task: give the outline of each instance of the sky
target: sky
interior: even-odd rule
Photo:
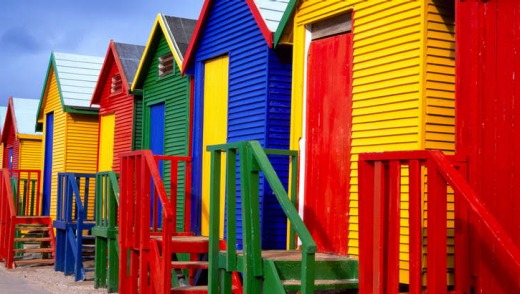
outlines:
[[[40,99],[51,51],[105,57],[110,39],[119,42],[141,45],[146,44],[157,13],[180,17],[197,19],[204,0],[1,0],[0,5],[0,106],[5,106],[10,96],[22,98]]]

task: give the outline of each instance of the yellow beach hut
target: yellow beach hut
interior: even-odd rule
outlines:
[[[49,215],[54,219],[56,215],[57,193],[57,172],[95,173],[97,164],[98,127],[98,107],[90,107],[90,102],[104,58],[52,52],[50,59],[37,114],[37,130],[43,132],[44,151],[42,158],[43,183],[42,187],[43,201],[43,215]],[[88,201],[93,204],[94,198]]]
[[[454,151],[455,30],[453,1],[404,1],[316,0],[301,1],[291,0],[283,19],[284,26],[275,33],[275,44],[293,43],[293,80],[290,148],[300,150],[300,213],[313,219],[305,222],[315,239],[320,251],[359,255],[358,196],[357,162],[359,153],[400,150],[437,149],[450,153]],[[401,283],[408,283],[408,258],[406,252],[408,236],[407,214],[401,218],[401,270]],[[447,212],[453,221],[453,204]]]
[[[10,97],[8,103],[5,121],[1,139],[3,146],[3,153],[5,157],[3,160],[4,165],[1,167],[17,170],[40,170],[41,166],[42,146],[42,133],[35,131],[36,112],[38,107],[38,100],[34,99],[16,98]]]

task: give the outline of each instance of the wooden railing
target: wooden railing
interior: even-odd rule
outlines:
[[[119,189],[118,176],[112,171],[106,172],[98,172],[96,175],[96,206],[95,225],[92,229],[92,234],[96,236],[95,247],[95,287],[106,287],[109,293],[118,291],[119,261],[119,250],[117,238],[117,216],[119,200]]]
[[[360,265],[360,293],[399,293],[399,249],[403,194],[408,194],[409,200],[409,293],[447,293],[452,290],[456,293],[470,293],[471,289],[470,248],[468,242],[472,215],[480,220],[484,229],[498,247],[509,259],[516,271],[516,276],[520,276],[520,249],[494,217],[482,203],[465,178],[465,166],[460,159],[445,155],[439,151],[404,151],[400,152],[370,153],[360,154],[359,161]],[[455,194],[455,284],[448,288],[447,277],[447,219],[448,187],[452,188]],[[424,194],[427,200],[427,228],[422,227],[422,198]],[[426,282],[423,286],[422,270],[424,266],[422,262],[423,245],[427,248]],[[407,172],[408,192],[402,189],[403,177]],[[426,244],[424,244],[423,231],[426,230]],[[427,175],[426,190],[422,189]]]
[[[82,254],[83,242],[83,235],[84,231],[90,231],[94,225],[94,221],[95,211],[90,207],[93,207],[94,195],[93,186],[95,183],[95,174],[67,173],[58,173],[57,215],[53,225],[56,230],[56,252],[55,271],[62,271],[67,275],[74,274],[76,282],[85,278],[85,270],[83,266],[83,258]]]
[[[231,293],[231,272],[239,270],[237,262],[237,225],[236,208],[237,202],[236,179],[237,155],[239,159],[240,173],[240,194],[242,206],[242,223],[244,235],[244,263],[241,268],[243,269],[244,291],[248,293],[261,290],[261,281],[263,274],[263,264],[261,243],[259,205],[259,175],[261,171],[271,187],[291,226],[302,242],[302,257],[301,276],[302,284],[301,293],[314,293],[314,269],[316,245],[313,239],[299,215],[295,207],[272,165],[267,155],[281,155],[290,157],[292,181],[293,185],[291,190],[292,200],[296,199],[297,151],[263,149],[257,141],[243,141],[222,145],[208,146],[207,150],[211,152],[210,225],[209,281],[210,293]],[[224,283],[220,285],[219,257],[220,208],[221,192],[221,166],[224,152],[226,156],[225,168],[226,190],[225,196],[226,210],[226,242],[227,240]],[[292,241],[290,247],[294,247],[294,241]]]
[[[14,170],[2,169],[0,173],[0,258],[4,260],[7,268],[14,268],[14,245],[16,217],[33,216],[39,216],[41,200],[39,187],[40,181],[40,171],[34,170]]]
[[[119,209],[120,272],[119,289],[120,293],[132,293],[136,292],[145,293],[151,293],[153,287],[157,293],[169,293],[171,285],[171,255],[172,250],[170,242],[172,235],[190,235],[189,224],[190,184],[191,158],[175,156],[155,156],[148,150],[142,150],[121,154],[121,189]],[[177,202],[179,171],[182,162],[185,168],[185,184],[184,188],[185,202],[183,208],[185,212],[183,230],[176,230]],[[169,165],[170,177],[170,194],[167,193],[163,182],[159,162],[166,169]]]

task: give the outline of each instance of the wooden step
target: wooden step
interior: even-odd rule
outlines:
[[[15,263],[15,265],[20,265],[39,264],[54,264],[54,259],[28,259],[26,260],[17,260],[13,263]]]
[[[23,248],[21,249],[14,249],[15,254],[16,253],[20,252],[29,253],[52,253],[54,250],[51,248]]]
[[[16,230],[26,230],[30,232],[45,232],[49,231],[49,227],[35,226],[18,226],[17,225]]]
[[[17,242],[49,242],[53,239],[49,237],[30,237],[28,238],[14,238],[14,241]]]
[[[172,261],[171,264],[172,268],[179,269],[206,269],[210,266],[208,261]]]
[[[171,288],[170,294],[171,293],[184,293],[199,294],[203,294],[208,293],[208,286],[180,286],[182,287],[177,287]]]
[[[330,290],[351,289],[357,289],[358,285],[358,279],[346,279],[342,280],[314,280],[315,290]],[[299,291],[301,288],[301,280],[282,280],[282,284],[287,291]]]

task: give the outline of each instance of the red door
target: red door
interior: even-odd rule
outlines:
[[[305,193],[304,216],[305,222],[317,244],[319,252],[346,254],[348,243],[348,211],[350,171],[351,135],[351,43],[352,36],[350,32],[317,40],[311,42],[308,55],[306,134]]]

